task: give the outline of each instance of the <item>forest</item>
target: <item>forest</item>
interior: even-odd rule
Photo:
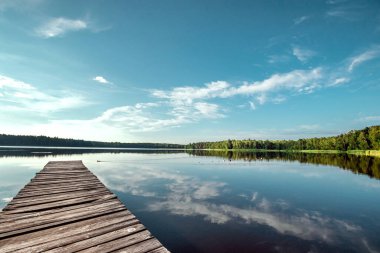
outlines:
[[[35,146],[58,147],[75,147],[108,148],[184,148],[184,145],[173,144],[163,143],[131,143],[109,142],[90,141],[60,138],[56,137],[38,136],[9,135],[0,134],[0,146]]]
[[[243,140],[227,140],[212,142],[197,142],[186,145],[186,149],[241,149],[264,150],[337,150],[341,151],[360,150],[380,150],[380,126],[370,126],[372,127],[367,127],[361,130],[353,130],[337,136],[316,138],[308,138],[296,140],[253,140],[249,139]]]

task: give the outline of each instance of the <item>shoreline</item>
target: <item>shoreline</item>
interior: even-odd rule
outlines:
[[[194,150],[216,151],[222,151],[243,152],[273,152],[294,153],[306,153],[327,154],[347,154],[352,155],[365,156],[380,157],[380,150],[350,150],[346,151],[336,150],[284,150],[262,149],[185,149],[185,151]]]

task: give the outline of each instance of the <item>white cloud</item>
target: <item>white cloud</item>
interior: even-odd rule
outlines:
[[[330,10],[326,12],[326,15],[330,17],[336,17],[343,18],[347,17],[348,13],[346,11],[342,10]]]
[[[4,197],[6,198],[2,198],[2,201],[6,203],[7,203],[11,202],[13,198],[11,197]]]
[[[254,192],[252,195],[251,199],[249,200],[252,202],[256,201],[256,200],[258,196],[258,192]]]
[[[344,21],[354,22],[359,20],[365,17],[366,13],[365,9],[367,9],[367,6],[360,1],[352,1],[349,3],[344,3],[347,1],[330,1],[330,7],[326,12],[326,17],[329,18],[336,18],[341,20]]]
[[[380,116],[368,116],[360,118],[360,121],[369,122],[377,121],[380,122]]]
[[[154,131],[161,130],[166,127],[173,127],[178,126],[186,122],[186,119],[178,117],[176,118],[169,117],[167,118],[157,118],[151,110],[151,109],[160,105],[156,103],[139,103],[133,106],[127,106],[117,107],[109,109],[102,113],[103,114],[92,121],[105,124],[115,127],[123,129],[127,129],[132,132],[137,132]]]
[[[348,71],[351,72],[357,67],[363,63],[365,62],[373,59],[379,57],[380,53],[380,47],[375,47],[373,48],[368,50],[363,53],[360,54],[351,58],[350,61],[350,62],[347,68]]]
[[[305,63],[306,62],[311,58],[316,55],[316,52],[315,52],[311,50],[305,49],[295,46],[294,46],[292,51],[294,56],[300,61]]]
[[[330,86],[337,86],[341,85],[350,81],[350,79],[346,77],[339,77],[341,78],[337,78],[330,84],[328,85]]]
[[[4,11],[8,9],[11,9],[19,11],[21,10],[25,10],[32,9],[36,6],[44,2],[46,0],[0,0],[0,11]]]
[[[245,207],[241,205],[238,207],[228,204],[215,204],[205,201],[220,194],[221,188],[227,186],[223,183],[213,182],[197,182],[201,187],[208,188],[211,184],[212,188],[204,191],[204,197],[198,198],[193,186],[192,185],[196,180],[190,177],[182,177],[178,181],[172,177],[174,180],[169,183],[166,188],[170,189],[170,192],[160,200],[149,204],[150,211],[166,211],[176,215],[187,216],[203,216],[206,221],[217,224],[224,224],[228,222],[243,222],[248,224],[253,223],[264,225],[275,229],[278,233],[295,236],[305,240],[321,240],[330,243],[335,243],[341,238],[353,237],[362,230],[359,226],[342,220],[327,217],[317,212],[310,212],[303,210],[292,208],[290,204],[283,200],[270,201],[264,197],[260,198],[256,191],[249,200],[249,206]],[[286,214],[281,210],[287,209]]]
[[[176,87],[170,90],[152,90],[151,95],[156,98],[164,100],[162,102],[172,108],[168,113],[175,118],[171,121],[174,125],[192,122],[205,118],[220,118],[224,117],[218,104],[214,103],[206,102],[207,100],[222,99],[226,99],[235,96],[253,96],[257,103],[261,105],[269,101],[276,103],[280,103],[286,99],[284,95],[276,95],[273,99],[267,98],[273,93],[293,92],[296,93],[311,93],[320,86],[316,83],[322,79],[322,71],[319,67],[311,70],[296,70],[282,74],[275,74],[268,78],[262,81],[251,82],[244,82],[239,85],[233,85],[225,81],[218,81],[207,83],[202,87],[196,86],[190,86]],[[252,100],[248,102],[251,110],[256,109],[256,105]]]
[[[195,115],[199,115],[200,117],[209,118],[217,118],[224,117],[224,115],[220,114],[219,111],[219,107],[217,104],[213,104],[204,102],[196,102],[198,103],[194,103],[194,107],[196,111],[195,110]]]
[[[62,36],[68,32],[70,32],[82,30],[88,28],[88,25],[86,21],[78,19],[70,19],[59,17],[61,18],[54,18],[50,20],[36,29],[35,31],[37,35],[46,38],[50,38],[60,36]]]
[[[101,76],[97,76],[92,79],[92,80],[96,81],[102,84],[108,84],[112,83],[110,82],[105,78]]]
[[[250,101],[248,101],[249,105],[251,110],[256,110],[256,106],[255,106],[254,102]]]
[[[327,0],[326,3],[332,5],[343,3],[347,1],[348,0]]]
[[[310,125],[299,125],[298,128],[302,130],[315,130],[320,128],[321,127],[317,124],[314,124]]]
[[[219,196],[220,192],[220,188],[226,185],[225,183],[219,182],[215,182],[205,181],[207,182],[202,182],[197,188],[192,195],[194,199],[202,200],[207,199],[213,198]]]
[[[2,96],[0,96],[0,103],[1,105],[0,110],[4,113],[15,111],[30,111],[38,114],[59,111],[71,108],[79,107],[89,104],[82,96],[76,95],[66,91],[57,91],[54,96],[40,91],[31,84],[5,76],[0,75],[0,89]]]
[[[316,82],[322,78],[322,71],[319,67],[311,70],[296,70],[282,74],[275,74],[268,78],[262,81],[258,81],[251,83],[245,82],[239,86],[234,86],[224,81],[219,81],[206,84],[205,87],[177,87],[170,91],[158,90],[152,91],[152,95],[159,98],[167,98],[173,101],[182,101],[188,103],[192,103],[193,100],[197,99],[226,98],[238,95],[256,95],[259,97],[266,93],[284,90],[290,90],[303,92],[304,89],[308,89],[308,87],[315,87]],[[265,102],[263,98],[257,98],[263,103]]]
[[[311,17],[307,16],[302,16],[300,17],[299,17],[295,19],[294,20],[294,24],[297,25],[301,24],[302,23]]]
[[[159,98],[165,98],[169,99],[173,101],[183,101],[187,103],[191,103],[195,99],[207,99],[211,98],[220,97],[222,92],[226,90],[230,85],[228,82],[222,81],[216,81],[205,84],[205,87],[194,87],[190,86],[178,87],[173,88],[171,91],[156,90],[152,90],[152,95]]]
[[[284,63],[289,61],[290,59],[291,58],[287,55],[270,55],[268,58],[267,62],[271,64]]]

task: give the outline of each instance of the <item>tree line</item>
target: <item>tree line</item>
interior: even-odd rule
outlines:
[[[367,127],[361,130],[353,130],[341,135],[331,137],[313,138],[309,138],[294,140],[253,140],[249,139],[243,140],[227,140],[212,142],[201,142],[191,143],[185,146],[188,149],[230,149],[277,150],[337,150],[341,151],[358,150],[380,150],[380,126],[370,126],[372,127]]]
[[[0,146],[35,146],[58,147],[75,147],[108,148],[184,148],[184,145],[164,143],[131,143],[109,142],[89,141],[63,138],[42,136],[34,136],[14,135],[10,135],[0,134]]]

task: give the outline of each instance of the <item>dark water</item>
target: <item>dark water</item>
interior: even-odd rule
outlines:
[[[380,252],[380,164],[379,159],[359,156],[316,154],[203,152],[187,153],[176,151],[145,151],[34,149],[11,149],[0,148],[0,208],[6,205],[6,200],[15,195],[49,160],[83,160],[86,166],[92,170],[149,229],[171,252],[370,252]]]

